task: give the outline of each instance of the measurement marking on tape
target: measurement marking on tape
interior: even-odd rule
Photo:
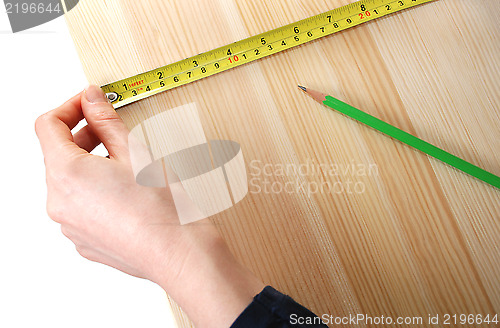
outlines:
[[[103,91],[107,94],[115,109],[151,96],[201,79],[286,50],[384,16],[434,0],[361,0],[276,29],[253,36],[176,62],[168,65],[102,86]]]

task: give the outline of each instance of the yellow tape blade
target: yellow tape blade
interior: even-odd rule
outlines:
[[[103,91],[107,94],[115,109],[151,96],[213,75],[295,47],[328,35],[333,34],[381,17],[434,0],[361,0],[309,18],[212,50],[147,72],[102,86]]]

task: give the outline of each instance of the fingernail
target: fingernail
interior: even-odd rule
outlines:
[[[87,100],[91,103],[97,103],[108,102],[108,100],[103,91],[97,86],[93,85],[89,85],[85,90],[85,95]]]

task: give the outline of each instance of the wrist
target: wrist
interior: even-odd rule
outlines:
[[[175,293],[177,287],[185,282],[193,275],[193,271],[197,272],[218,254],[218,250],[225,247],[225,243],[215,228],[210,224],[202,223],[182,226],[178,226],[168,234],[163,234],[163,247],[151,248],[158,250],[154,262],[149,265],[151,269],[149,279],[157,284],[170,294]]]
[[[175,265],[164,269],[163,273],[159,273],[154,281],[164,289],[178,304],[187,314],[196,326],[211,327],[228,327],[251,302],[254,296],[264,288],[264,284],[250,271],[239,263],[231,253],[226,244],[212,225],[186,226],[191,231],[179,244],[177,250],[171,256],[169,263],[175,263]]]

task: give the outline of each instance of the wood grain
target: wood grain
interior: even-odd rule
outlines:
[[[500,313],[500,191],[321,106],[296,89],[297,83],[328,93],[500,176],[500,44],[497,39],[500,32],[495,16],[497,1],[438,0],[322,39],[127,106],[119,111],[129,128],[162,111],[191,102],[197,102],[207,139],[231,139],[241,144],[248,170],[250,191],[246,198],[234,207],[211,218],[239,260],[267,283],[290,295],[318,314],[328,313],[337,316],[362,313],[372,316],[422,316],[425,320],[429,314]],[[86,0],[65,16],[89,82],[103,84],[143,72],[351,2],[346,0],[292,0],[254,1],[236,0],[178,1]],[[307,188],[292,188],[294,192],[257,192],[256,180],[282,186],[337,186],[329,192],[308,192]],[[259,168],[275,169],[281,166],[317,168],[313,171],[271,175],[257,174]],[[191,327],[189,321],[173,303],[179,327]]]

